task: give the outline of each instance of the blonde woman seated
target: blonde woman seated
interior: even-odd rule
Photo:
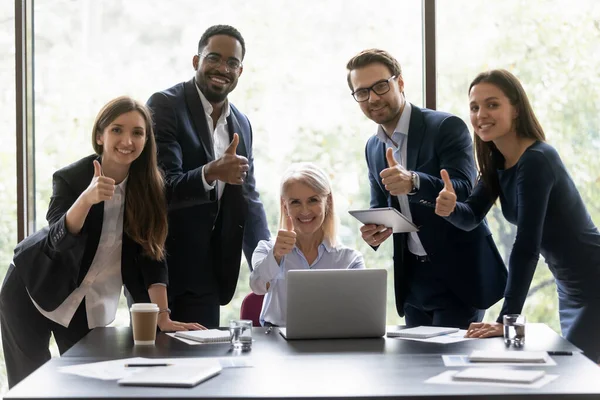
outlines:
[[[252,256],[253,271],[250,276],[250,286],[255,294],[265,294],[260,319],[262,325],[285,326],[287,298],[286,287],[286,272],[293,269],[360,269],[365,267],[362,255],[357,251],[345,247],[336,243],[336,219],[330,182],[324,171],[310,163],[292,164],[283,175],[281,186],[281,206],[280,229],[275,240],[259,242]]]

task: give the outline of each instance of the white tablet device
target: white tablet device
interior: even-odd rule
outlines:
[[[418,231],[418,228],[396,209],[391,207],[386,208],[378,208],[362,210],[352,210],[348,211],[350,214],[364,224],[374,224],[381,225],[393,228],[393,233],[414,232]]]

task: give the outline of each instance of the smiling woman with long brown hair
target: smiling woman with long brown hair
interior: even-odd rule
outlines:
[[[10,388],[50,358],[49,339],[53,333],[61,355],[95,327],[106,326],[114,320],[123,284],[135,302],[153,302],[159,306],[158,327],[163,331],[201,329],[200,324],[175,322],[170,319],[167,303],[167,269],[165,259],[165,242],[167,234],[166,204],[163,179],[156,160],[156,148],[150,113],[144,105],[128,97],[119,97],[106,104],[98,114],[92,130],[92,142],[95,153],[57,171],[53,174],[53,191],[47,215],[49,227],[29,237],[16,247],[14,260],[6,276],[0,295],[2,340]]]
[[[562,334],[594,361],[600,362],[600,295],[598,291],[600,284],[600,233],[591,218],[575,185],[555,148],[545,142],[545,134],[535,115],[522,85],[514,75],[505,70],[494,70],[479,74],[469,87],[471,122],[475,132],[475,145],[480,171],[479,181],[470,197],[463,203],[458,203],[449,181],[438,197],[436,212],[458,227],[469,231],[480,223],[499,197],[504,217],[517,226],[516,238],[510,255],[508,280],[503,307],[496,323],[483,323],[471,324],[467,337],[489,337],[503,335],[503,315],[521,313],[540,255],[544,257],[556,281]]]

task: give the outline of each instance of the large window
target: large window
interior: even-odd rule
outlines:
[[[508,69],[521,80],[544,129],[549,143],[556,147],[581,193],[594,221],[600,223],[600,159],[596,156],[600,149],[600,116],[598,112],[600,79],[597,72],[600,68],[600,56],[597,50],[600,37],[600,5],[592,0],[574,2],[566,1],[535,2],[516,0],[505,0],[500,7],[487,2],[476,2],[465,0],[456,0],[451,2],[439,1],[437,11],[438,109],[454,113],[462,117],[471,127],[468,117],[468,86],[479,72],[494,68]],[[530,322],[545,322],[559,332],[556,287],[544,260],[541,256],[524,311]],[[488,219],[498,246],[506,261],[512,247],[515,231],[503,218],[499,207],[494,207]],[[499,311],[497,306],[487,313],[486,319],[495,320]]]
[[[13,249],[17,240],[17,202],[16,179],[16,154],[15,121],[15,44],[14,36],[15,24],[14,4],[6,1],[0,3],[0,127],[0,144],[0,182],[0,281],[3,281],[8,265],[12,259]],[[0,396],[8,390],[7,386],[3,352],[0,347]]]
[[[51,189],[51,176],[54,171],[92,152],[90,131],[94,117],[104,103],[120,94],[128,94],[144,101],[153,93],[193,77],[192,61],[201,33],[211,24],[228,23],[239,29],[248,44],[241,81],[229,98],[249,117],[253,127],[257,181],[272,232],[277,230],[280,174],[292,161],[316,161],[330,173],[342,226],[342,241],[363,251],[369,267],[392,267],[391,242],[375,253],[360,240],[357,222],[347,216],[346,209],[368,207],[369,190],[364,158],[365,141],[375,130],[374,124],[363,116],[346,83],[346,62],[360,50],[371,47],[381,47],[393,53],[402,62],[409,101],[422,106],[421,2],[358,1],[320,0],[297,2],[263,1],[259,2],[235,1],[220,2],[104,0],[100,2],[59,0],[35,2],[35,59],[36,227],[43,227]],[[244,264],[235,298],[222,312],[222,324],[238,315],[241,301],[249,291],[248,269]],[[390,284],[389,323],[398,322]],[[128,315],[123,307],[116,323],[128,323]]]

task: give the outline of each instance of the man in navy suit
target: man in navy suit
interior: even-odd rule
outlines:
[[[366,142],[366,154],[371,192],[370,208],[394,207],[418,226],[419,232],[394,234],[394,267],[396,306],[400,316],[404,316],[407,326],[431,325],[467,328],[471,322],[482,321],[484,310],[502,298],[507,276],[506,269],[494,243],[487,225],[483,224],[471,232],[463,232],[435,214],[436,197],[444,185],[440,170],[446,169],[458,198],[466,199],[471,191],[476,177],[471,138],[468,129],[461,119],[450,114],[419,108],[406,101],[400,64],[387,52],[374,48],[360,53],[347,62],[348,82],[353,96],[366,116],[378,124],[377,133]],[[390,228],[369,224],[361,227],[362,238],[375,249],[393,234]]]
[[[245,42],[240,33],[232,26],[216,25],[206,30],[199,41],[197,54],[193,56],[192,63],[195,73],[194,78],[152,95],[146,104],[153,110],[159,162],[164,171],[167,184],[169,207],[169,235],[167,241],[169,280],[169,303],[173,317],[183,321],[198,322],[209,328],[219,327],[219,306],[229,303],[234,294],[239,272],[242,248],[249,263],[257,241],[270,238],[263,207],[255,187],[254,168],[252,150],[252,130],[248,119],[226,98],[235,88],[243,69]]]

